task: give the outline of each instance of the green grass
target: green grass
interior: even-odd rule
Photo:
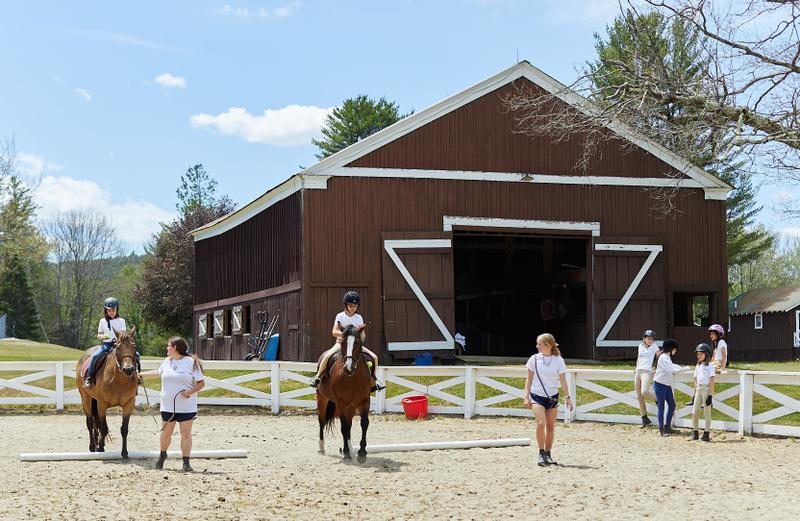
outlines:
[[[58,361],[73,360],[77,361],[83,353],[84,349],[74,349],[62,346],[25,340],[9,339],[2,339],[0,342],[0,361]]]

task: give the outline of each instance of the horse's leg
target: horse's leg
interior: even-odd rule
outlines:
[[[350,452],[350,438],[352,423],[352,416],[348,414],[344,413],[344,411],[340,410],[339,415],[341,427],[341,431],[343,438],[343,448],[342,452],[344,460],[350,462],[352,459]]]
[[[363,463],[366,461],[367,453],[366,448],[367,442],[366,440],[369,423],[369,400],[366,404],[362,404],[361,411],[361,424],[362,436],[358,453],[357,459],[359,463]]]
[[[89,436],[89,451],[94,453],[96,446],[94,432],[94,423],[92,413],[92,398],[86,393],[81,390],[80,393],[81,394],[82,406],[86,419],[86,425]]]
[[[122,423],[120,431],[122,439],[122,444],[121,455],[123,459],[128,459],[127,442],[128,429],[129,425],[129,420],[133,410],[135,401],[135,398],[129,403],[122,407],[123,414]]]
[[[100,436],[101,422],[100,417],[98,411],[98,401],[94,398],[90,398],[91,403],[90,408],[91,408],[92,426],[92,431],[91,435],[92,439],[92,444],[94,447],[93,451],[99,451],[100,441]]]
[[[325,455],[324,442],[324,431],[326,423],[326,412],[328,404],[328,400],[320,394],[318,394],[317,399],[318,414],[319,432],[319,446],[318,453]]]
[[[106,404],[98,401],[98,406],[97,406],[99,421],[99,429],[100,429],[97,452],[105,452],[105,442],[107,435],[108,437],[109,430],[107,422],[107,408]]]

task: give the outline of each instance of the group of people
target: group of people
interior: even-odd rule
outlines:
[[[675,374],[691,370],[691,367],[675,364],[672,360],[679,348],[678,342],[670,338],[665,339],[659,349],[656,340],[656,333],[648,328],[643,334],[643,339],[638,348],[637,364],[634,373],[634,384],[642,420],[642,429],[652,424],[646,409],[646,398],[657,402],[659,431],[662,436],[667,436],[673,433],[671,428],[675,407],[673,388]],[[714,324],[708,328],[710,344],[705,342],[699,343],[694,349],[697,361],[694,371],[692,403],[686,404],[692,406],[693,440],[710,441],[711,413],[716,376],[728,365],[728,348],[724,338],[724,328],[718,324]],[[703,436],[699,437],[699,419],[702,408],[705,422]],[[650,384],[652,379],[652,391]]]
[[[198,357],[190,354],[187,342],[177,335],[167,340],[166,357],[157,370],[142,372],[139,363],[139,352],[135,353],[139,378],[161,377],[160,408],[162,423],[160,438],[160,456],[156,463],[156,469],[163,469],[176,423],[180,425],[181,445],[184,473],[193,471],[190,462],[192,443],[192,424],[198,413],[197,394],[205,385],[202,362]],[[124,319],[119,316],[119,300],[110,296],[104,303],[104,317],[99,321],[97,337],[102,343],[93,353],[84,376],[83,386],[89,389],[95,385],[95,366],[100,356],[113,348],[119,333],[127,330],[127,325]]]

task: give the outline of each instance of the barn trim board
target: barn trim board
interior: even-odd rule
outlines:
[[[649,252],[648,256],[617,305],[596,338],[595,343],[596,347],[636,347],[642,342],[639,340],[608,340],[607,336],[611,329],[614,325],[659,254],[663,250],[663,246],[659,245],[624,244],[595,244],[595,250],[604,251],[637,252]],[[662,341],[656,341],[659,345]]]
[[[592,236],[600,236],[600,222],[592,222],[558,221],[513,219],[482,217],[443,216],[443,230],[447,232],[452,231],[454,226],[477,227],[498,228],[533,230],[566,231],[583,231],[590,232]]]

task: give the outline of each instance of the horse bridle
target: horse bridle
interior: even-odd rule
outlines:
[[[114,359],[118,369],[123,372],[123,369],[120,360],[124,361],[127,357],[131,362],[135,370],[137,366],[135,358],[135,354],[133,355],[123,355],[119,357],[115,353]],[[114,344],[111,351],[118,351],[119,340],[115,339]],[[134,354],[135,352],[135,343],[134,345]],[[134,375],[128,376],[130,377]]]

